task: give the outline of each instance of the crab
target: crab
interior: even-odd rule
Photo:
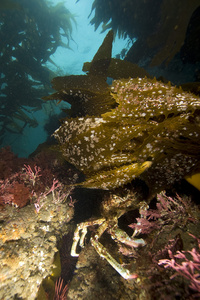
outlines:
[[[92,226],[97,225],[99,226],[90,239],[91,244],[95,249],[98,254],[104,259],[125,279],[133,279],[137,278],[137,274],[131,272],[121,264],[117,262],[114,258],[102,244],[99,240],[103,233],[107,231],[115,241],[126,245],[132,247],[137,247],[146,245],[145,241],[141,238],[136,238],[136,235],[140,232],[135,230],[131,238],[126,232],[119,228],[118,223],[118,219],[126,212],[139,207],[139,211],[143,211],[148,209],[148,204],[144,201],[137,203],[135,196],[132,194],[128,193],[125,197],[121,197],[117,195],[113,195],[109,197],[109,199],[104,200],[101,204],[102,217],[95,219],[89,219],[88,221],[84,222],[78,224],[74,234],[73,242],[71,250],[71,256],[78,257],[77,249],[78,243],[83,249],[84,245],[84,242],[87,232],[88,227]]]

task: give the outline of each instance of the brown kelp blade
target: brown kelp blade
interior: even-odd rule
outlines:
[[[110,77],[114,79],[127,78],[131,77],[132,78],[138,78],[136,77],[144,78],[145,76],[149,78],[153,77],[151,76],[150,75],[146,70],[136,64],[131,63],[131,62],[119,59],[113,58],[112,58],[109,66],[107,72],[107,77]],[[92,63],[90,62],[85,62],[82,69],[83,72],[89,73]]]
[[[108,68],[111,61],[111,57],[113,36],[113,32],[109,31],[102,44],[95,55],[91,63],[90,70],[88,75],[73,75],[67,76],[57,77],[52,80],[52,86],[57,92],[51,95],[41,98],[47,100],[62,100],[66,101],[71,104],[71,111],[70,113],[71,117],[90,115],[99,116],[109,110],[116,107],[116,103],[114,99],[110,94],[106,81]]]
[[[112,53],[113,31],[111,29],[106,36],[102,44],[99,48],[93,59],[91,63],[89,74],[90,75],[99,75],[104,77],[107,78],[107,73],[109,65],[110,65]]]

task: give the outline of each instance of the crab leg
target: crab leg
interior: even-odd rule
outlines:
[[[71,250],[71,256],[76,257],[80,256],[79,255],[76,251],[76,250],[78,243],[78,241],[80,245],[83,249],[84,245],[84,240],[87,233],[87,227],[94,225],[101,225],[105,220],[105,218],[101,218],[101,219],[94,220],[86,222],[83,222],[78,224],[76,229],[74,233],[73,242]],[[81,230],[81,236],[79,233]],[[79,241],[80,240],[80,243]]]
[[[74,233],[73,242],[71,250],[71,256],[76,257],[80,256],[78,255],[80,254],[76,253],[77,244],[78,244],[80,238],[79,233],[79,231],[80,229],[78,225]]]
[[[132,237],[133,238],[129,237],[129,236],[126,232],[119,228],[117,224],[110,229],[109,230],[110,233],[112,238],[115,239],[128,246],[136,248],[137,247],[141,246],[145,246],[146,244],[146,242],[141,238],[137,239]]]
[[[109,264],[125,279],[134,279],[138,277],[137,274],[133,273],[132,273],[127,269],[125,268],[112,257],[104,246],[98,241],[93,238],[91,238],[91,243],[94,247],[97,252],[102,258],[106,259]]]

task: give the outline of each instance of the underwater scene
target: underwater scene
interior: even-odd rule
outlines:
[[[105,299],[110,300],[184,300],[200,299],[200,0],[4,0],[0,0],[0,251],[0,300],[42,300],[76,299],[81,300]]]

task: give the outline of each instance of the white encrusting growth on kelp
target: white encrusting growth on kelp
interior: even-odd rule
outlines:
[[[92,116],[79,117],[67,119],[54,134],[55,138],[60,142],[62,152],[65,158],[86,174],[86,181],[82,183],[82,186],[96,188],[114,188],[125,184],[131,181],[134,177],[141,176],[150,186],[151,182],[159,188],[163,188],[163,184],[167,186],[189,174],[195,166],[199,163],[200,153],[200,98],[190,93],[185,92],[169,83],[165,84],[154,79],[140,78],[131,79],[115,80],[110,88],[110,93],[116,102],[117,106],[98,117]]]

